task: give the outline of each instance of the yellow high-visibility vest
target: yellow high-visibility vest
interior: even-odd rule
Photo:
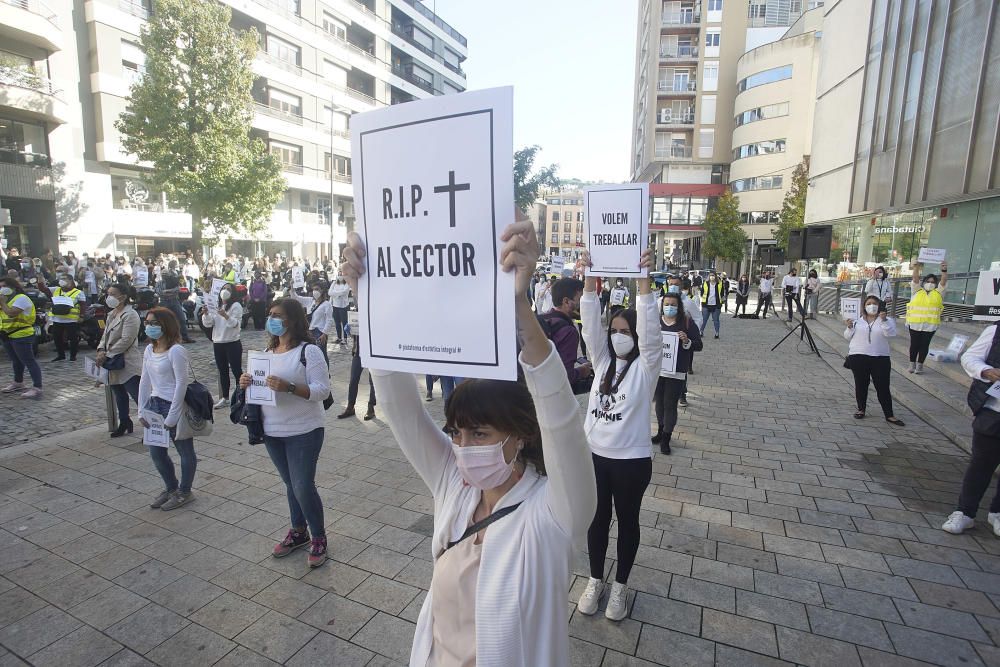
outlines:
[[[908,325],[919,324],[928,324],[936,326],[940,325],[943,308],[943,299],[939,289],[934,289],[929,292],[924,289],[920,289],[913,295],[907,307],[906,321]]]
[[[0,331],[11,339],[16,339],[25,338],[34,335],[34,324],[36,317],[35,307],[33,302],[29,298],[30,310],[22,311],[17,317],[10,317],[0,310]],[[19,295],[11,295],[8,305],[12,299]]]
[[[78,321],[80,317],[80,306],[77,297],[81,292],[79,289],[75,288],[63,293],[62,288],[58,287],[53,290],[53,305],[56,305],[56,298],[60,297],[71,300],[72,304],[68,313],[64,314],[56,314],[57,317]]]

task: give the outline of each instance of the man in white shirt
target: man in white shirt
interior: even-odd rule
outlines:
[[[766,319],[767,315],[768,309],[773,309],[773,296],[772,296],[774,280],[773,275],[770,270],[765,270],[759,282],[759,287],[757,308],[755,312],[755,316],[759,315],[763,306],[763,319]]]
[[[783,277],[782,283],[782,287],[784,294],[784,298],[787,310],[787,320],[792,321],[795,311],[795,306],[801,307],[799,300],[799,296],[801,285],[801,280],[797,275],[797,269],[793,267],[788,274]]]

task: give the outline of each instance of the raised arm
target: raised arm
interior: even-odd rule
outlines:
[[[586,275],[584,292],[580,302],[580,312],[583,337],[591,363],[596,368],[610,356],[610,352],[607,346],[607,340],[602,328],[600,318],[600,300],[596,290],[597,282],[596,277]],[[586,270],[591,266],[589,253],[584,250],[578,263],[578,268]]]
[[[940,266],[941,266],[940,280],[939,282],[938,289],[943,294],[946,288],[948,280],[948,266],[946,261],[942,261]]]

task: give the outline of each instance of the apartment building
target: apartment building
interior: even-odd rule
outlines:
[[[44,249],[140,253],[189,249],[190,219],[147,182],[148,168],[123,152],[114,122],[126,108],[129,85],[144,74],[144,56],[139,44],[140,28],[152,13],[151,0],[45,0],[0,0],[0,206],[9,210],[12,224],[3,230],[8,245],[36,255]],[[354,217],[348,132],[351,114],[421,98],[464,91],[467,79],[461,65],[467,56],[467,39],[418,0],[222,0],[232,11],[232,27],[241,30],[252,28],[260,35],[260,50],[253,63],[255,111],[252,131],[282,163],[289,190],[274,210],[265,233],[258,238],[220,238],[214,253],[281,253],[311,257],[336,256]]]
[[[584,216],[584,195],[582,191],[550,192],[536,204],[535,209],[537,216],[540,245],[547,250],[548,255],[561,255],[573,259],[586,245],[586,232]]]

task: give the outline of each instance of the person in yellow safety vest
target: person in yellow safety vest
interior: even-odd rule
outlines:
[[[222,278],[225,281],[229,283],[236,283],[236,273],[231,263],[227,262],[224,267]]]
[[[909,356],[910,362],[909,373],[921,374],[923,370],[923,364],[927,356],[931,340],[940,324],[943,307],[943,295],[946,289],[948,274],[947,262],[941,262],[940,280],[936,274],[927,274],[921,283],[919,279],[922,267],[922,263],[914,263],[911,287],[913,295],[907,306],[906,320],[910,336]]]
[[[716,272],[712,270],[707,281],[702,284],[701,288],[702,322],[699,330],[703,337],[709,317],[712,318],[716,339],[720,338],[720,312],[725,295],[725,289]]]
[[[17,279],[9,276],[2,280],[0,291],[0,339],[12,364],[14,375],[13,381],[3,388],[0,392],[5,393],[24,392],[20,395],[24,398],[40,398],[42,394],[42,374],[34,354],[36,310],[33,303]],[[29,371],[33,386],[26,390],[23,383],[25,367]]]
[[[81,305],[86,304],[86,297],[83,292],[76,287],[72,274],[59,274],[58,281],[58,287],[52,291],[52,307],[50,319],[50,332],[54,340],[58,355],[51,361],[60,361],[66,358],[65,354],[68,342],[71,361],[75,361],[78,353]]]

